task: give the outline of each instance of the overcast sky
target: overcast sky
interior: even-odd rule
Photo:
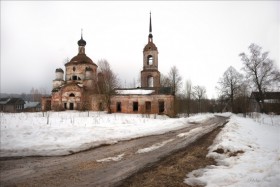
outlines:
[[[206,87],[208,99],[217,96],[215,88],[219,79],[230,65],[241,71],[242,63],[238,55],[242,52],[248,53],[248,46],[253,42],[263,47],[263,51],[270,51],[269,57],[280,67],[280,50],[280,2],[274,1],[227,1],[223,2],[215,1],[158,1],[152,2],[148,1],[132,2],[85,1],[81,2],[52,1],[31,1],[27,2],[1,1],[1,92],[12,93],[29,93],[32,87],[40,89],[44,88],[50,94],[56,68],[64,68],[65,59],[74,57],[78,52],[77,42],[80,38],[82,27],[84,38],[87,42],[86,53],[95,63],[102,58],[107,59],[119,77],[123,85],[128,87],[137,80],[142,69],[143,57],[143,49],[148,40],[149,18],[149,12],[152,11],[152,21],[154,41],[159,51],[159,71],[163,74],[167,74],[171,66],[176,65],[184,81],[190,79],[193,85],[201,85]]]

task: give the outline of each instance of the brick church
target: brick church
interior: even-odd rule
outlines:
[[[60,68],[55,70],[55,78],[53,81],[53,87],[51,97],[42,97],[42,110],[53,110],[57,111],[66,110],[83,110],[100,111],[105,110],[113,112],[126,113],[155,114],[164,114],[170,116],[174,116],[174,95],[172,89],[169,87],[161,87],[160,82],[160,73],[158,70],[158,50],[153,41],[151,15],[150,16],[148,42],[143,50],[143,69],[141,72],[141,87],[127,89],[123,88],[115,89],[114,94],[110,96],[110,102],[106,102],[106,96],[100,92],[98,85],[102,84],[102,77],[101,73],[98,73],[98,66],[86,55],[85,50],[86,42],[82,36],[78,43],[78,54],[65,64],[65,71]]]

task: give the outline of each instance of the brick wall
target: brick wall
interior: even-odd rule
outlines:
[[[113,95],[111,99],[111,103],[110,107],[112,112],[131,113],[137,113],[142,114],[146,113],[155,114],[164,114],[170,116],[174,116],[174,96],[172,95]],[[162,112],[159,110],[163,110]],[[162,104],[159,103],[161,102]],[[159,106],[162,105],[164,106]]]

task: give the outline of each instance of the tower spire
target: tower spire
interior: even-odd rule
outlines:
[[[83,29],[81,29],[81,39],[77,42],[79,47],[79,51],[78,49],[79,54],[85,54],[85,50],[86,42],[83,38]]]
[[[150,13],[150,17],[149,30],[148,42],[153,42],[152,28],[152,24],[151,15],[151,11]]]
[[[149,33],[152,33],[152,28],[151,15],[151,11],[150,13],[150,22],[149,29]]]

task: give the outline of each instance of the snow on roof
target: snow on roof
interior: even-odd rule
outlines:
[[[129,89],[125,90],[116,90],[116,93],[119,94],[126,94],[124,95],[129,94],[144,95],[146,95],[151,94],[155,92],[155,90],[151,90],[139,89]]]
[[[39,102],[37,102],[25,101],[24,108],[32,108],[37,106],[41,103]]]
[[[0,98],[0,104],[4,104],[9,103],[7,102],[11,99],[9,98]]]

